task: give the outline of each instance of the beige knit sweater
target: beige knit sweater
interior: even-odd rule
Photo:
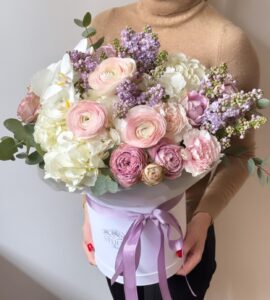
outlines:
[[[132,26],[134,30],[141,31],[146,24],[151,25],[154,31],[158,33],[162,48],[172,52],[181,52],[198,59],[207,66],[217,65],[223,62],[227,63],[231,72],[236,78],[241,88],[246,90],[258,87],[259,75],[259,69],[257,57],[245,33],[239,28],[226,19],[204,0],[139,0],[138,2],[122,7],[113,8],[102,13],[95,17],[93,24],[98,33],[96,39],[105,35],[105,42],[110,42],[117,37],[122,29],[127,26]],[[243,140],[234,140],[238,144],[244,144],[249,150],[239,158],[230,157],[231,163],[226,166],[222,164],[218,167],[213,180],[208,184],[209,176],[207,176],[192,187],[187,192],[187,216],[189,221],[194,213],[199,211],[208,212],[214,221],[217,216],[233,197],[244,183],[248,176],[246,161],[249,157],[254,156],[255,144],[253,131]]]

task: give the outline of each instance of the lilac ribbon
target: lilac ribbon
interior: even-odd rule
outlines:
[[[125,235],[118,251],[115,264],[115,273],[111,280],[111,285],[117,280],[118,276],[123,276],[124,280],[124,284],[125,298],[128,300],[138,300],[138,297],[136,285],[136,271],[139,265],[141,250],[141,245],[140,241],[141,235],[147,223],[152,222],[156,227],[160,236],[159,250],[157,260],[159,283],[161,293],[163,300],[172,300],[169,289],[167,280],[165,262],[164,239],[164,231],[166,231],[170,249],[175,252],[183,248],[183,242],[184,238],[182,230],[177,220],[169,211],[173,208],[184,198],[182,193],[181,195],[167,201],[156,208],[150,213],[142,213],[127,211],[106,207],[96,203],[87,196],[87,201],[90,207],[99,213],[105,214],[114,217],[121,217],[130,218],[134,220]],[[173,228],[178,234],[178,238],[175,240],[172,239]],[[191,288],[186,276],[185,278],[192,295],[196,297],[196,295]]]

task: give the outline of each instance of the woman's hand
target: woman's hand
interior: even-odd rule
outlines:
[[[87,257],[88,262],[92,265],[96,266],[94,251],[93,238],[92,240],[91,226],[90,226],[88,213],[85,198],[84,201],[84,223],[82,227],[83,235],[83,248]]]
[[[187,231],[184,243],[183,251],[184,257],[184,264],[177,273],[179,275],[186,275],[192,271],[197,265],[201,260],[205,245],[207,234],[208,229],[211,223],[212,218],[209,213],[203,212],[199,212],[195,214],[187,226]]]

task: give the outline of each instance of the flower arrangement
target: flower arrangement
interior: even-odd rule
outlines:
[[[77,25],[84,28],[83,39],[75,49],[66,53],[61,60],[34,75],[25,97],[21,102],[17,110],[18,119],[9,119],[4,122],[5,127],[13,133],[15,137],[2,137],[0,144],[0,160],[25,159],[28,164],[37,164],[44,169],[45,178],[51,178],[66,185],[70,191],[89,189],[97,195],[108,192],[116,192],[121,188],[129,188],[138,183],[143,182],[150,186],[155,186],[165,179],[176,180],[184,171],[197,176],[210,169],[220,159],[224,159],[227,153],[232,153],[231,142],[232,137],[244,138],[247,131],[257,129],[268,120],[257,110],[266,108],[270,101],[264,98],[262,90],[256,89],[249,92],[239,91],[236,82],[230,73],[226,64],[208,69],[197,60],[189,58],[181,53],[173,54],[161,51],[157,34],[153,33],[150,26],[146,26],[143,32],[136,32],[130,28],[122,30],[120,39],[114,40],[113,44],[103,45],[103,38],[92,44],[92,38],[97,32],[91,25],[91,14],[87,13],[82,20],[74,19]],[[247,163],[251,174],[258,166],[258,176],[270,184],[270,176],[262,166],[269,161],[258,158],[253,158]]]

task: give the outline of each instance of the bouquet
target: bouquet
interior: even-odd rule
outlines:
[[[9,119],[4,122],[5,127],[13,133],[13,137],[3,137],[0,142],[0,160],[25,159],[27,164],[36,165],[43,169],[44,178],[55,181],[58,186],[65,185],[69,192],[80,191],[99,197],[94,201],[89,201],[88,211],[91,219],[97,265],[103,273],[113,281],[124,282],[127,299],[136,299],[136,278],[139,285],[152,284],[159,280],[163,299],[170,300],[166,277],[174,274],[180,268],[178,256],[182,258],[183,237],[185,222],[185,202],[175,197],[172,191],[178,185],[177,196],[210,171],[221,161],[225,161],[228,155],[238,155],[246,149],[234,146],[233,139],[244,139],[247,132],[261,127],[268,120],[258,111],[267,107],[270,101],[264,98],[262,90],[256,89],[246,92],[239,90],[236,82],[225,63],[219,66],[207,68],[197,60],[180,53],[174,54],[161,50],[157,34],[147,25],[142,32],[136,32],[129,27],[121,31],[120,39],[115,39],[112,44],[103,45],[104,38],[92,43],[96,31],[91,25],[91,14],[87,13],[82,20],[75,19],[75,23],[84,29],[83,38],[74,50],[67,51],[59,62],[53,64],[33,76],[25,97],[18,106],[17,119]],[[251,175],[256,168],[261,182],[270,184],[270,175],[264,167],[270,160],[255,157],[248,160],[248,168]],[[128,198],[124,192],[124,202],[121,202],[120,190],[129,190]],[[110,208],[109,202],[115,202],[121,209]],[[126,211],[129,203],[133,203],[134,211]],[[141,208],[138,200],[142,194],[144,201]],[[164,193],[171,199],[160,199]],[[151,197],[155,199],[155,204],[148,202]],[[106,205],[100,205],[97,199],[101,199]],[[163,186],[163,181],[172,183]],[[157,257],[157,265],[152,257]],[[177,236],[172,236],[173,229]],[[134,276],[138,270],[139,276]]]
[[[97,31],[91,26],[91,14],[87,13],[82,20],[74,19],[77,25],[85,28],[83,34],[84,38],[74,50],[67,52],[60,61],[35,74],[28,88],[27,94],[18,107],[18,119],[9,119],[4,122],[5,127],[13,133],[15,137],[2,137],[0,144],[0,160],[24,159],[30,165],[37,164],[44,169],[45,179],[51,178],[59,183],[64,183],[70,192],[77,190],[87,190],[99,195],[109,192],[114,193],[124,188],[129,188],[141,182],[151,186],[157,185],[164,179],[174,180],[180,177],[184,171],[195,177],[209,170],[221,158],[225,158],[227,153],[231,153],[231,138],[235,136],[243,139],[248,130],[257,129],[268,120],[256,110],[268,107],[269,100],[265,99],[261,89],[248,92],[238,91],[236,82],[230,73],[226,64],[208,69],[197,60],[180,53],[174,54],[161,50],[157,34],[153,33],[150,26],[146,26],[143,32],[138,33],[129,28],[122,30],[120,39],[115,39],[113,44],[102,45],[104,38],[94,43],[90,42]],[[252,172],[254,167],[262,165],[263,160],[257,158],[249,160],[249,167]]]

